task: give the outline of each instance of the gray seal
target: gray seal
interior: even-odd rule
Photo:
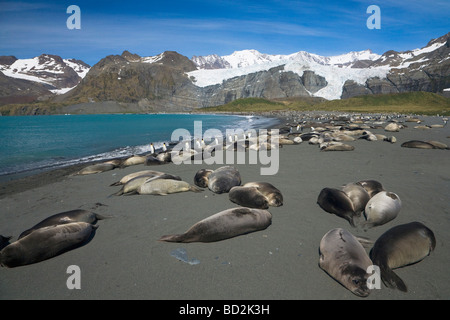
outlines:
[[[199,187],[203,188],[207,188],[208,186],[208,179],[209,175],[213,172],[213,170],[207,169],[201,169],[195,174],[194,179],[194,184]]]
[[[65,224],[49,226],[38,229],[18,240],[8,245],[0,251],[0,265],[11,268],[35,263],[52,258],[63,253],[81,246],[91,240],[97,227],[89,223],[83,222],[74,222]]]
[[[208,180],[208,188],[213,192],[218,194],[225,193],[229,192],[230,189],[235,186],[239,186],[241,183],[241,177],[239,171],[235,168],[231,166],[224,166],[215,170],[209,175]]]
[[[329,213],[334,214],[345,219],[349,222],[351,226],[355,227],[354,217],[357,216],[354,210],[353,204],[349,197],[341,190],[333,188],[323,188],[319,194],[317,201],[318,205],[325,211]]]
[[[19,235],[18,239],[22,238],[34,231],[41,228],[50,226],[57,225],[65,224],[75,222],[83,222],[93,224],[95,224],[98,220],[102,220],[109,217],[106,217],[90,211],[79,209],[68,211],[55,214],[43,220],[29,229],[25,230]]]
[[[365,250],[356,237],[346,230],[341,228],[337,228],[329,231],[324,235],[320,242],[319,253],[320,253],[319,262],[319,267],[357,296],[366,297],[371,293],[367,285],[367,280],[370,275],[367,272],[367,268],[373,264]]]
[[[272,216],[269,211],[261,209],[237,207],[222,211],[200,221],[195,224],[183,234],[167,235],[161,237],[158,241],[191,243],[192,242],[212,242],[219,241],[245,234],[266,229],[271,224]]]
[[[385,191],[381,191],[372,197],[367,203],[365,207],[364,214],[366,221],[364,225],[365,228],[370,228],[376,226],[382,225],[392,220],[397,216],[401,209],[402,203],[398,195],[392,192]]]
[[[382,280],[385,285],[390,288],[398,289],[404,292],[407,292],[407,287],[401,278],[391,270],[419,262],[429,255],[435,248],[436,244],[436,240],[433,232],[420,222],[412,222],[406,224],[398,225],[388,230],[377,239],[370,253],[370,257],[375,265],[379,266]]]

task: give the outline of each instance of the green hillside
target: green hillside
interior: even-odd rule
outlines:
[[[377,95],[368,95],[339,100],[328,100],[317,98],[294,98],[274,100],[270,100],[259,98],[251,98],[239,99],[221,106],[215,107],[202,108],[201,110],[207,112],[258,112],[282,110],[310,111],[314,110],[329,111],[355,112],[362,113],[387,113],[418,114],[430,114],[450,115],[450,99],[437,94],[426,92],[408,92],[408,93]]]

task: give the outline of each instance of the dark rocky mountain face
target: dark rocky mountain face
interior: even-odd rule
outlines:
[[[368,79],[364,85],[357,84],[353,81],[345,81],[341,98],[347,98],[360,95],[371,94],[376,94],[397,93],[415,91],[422,91],[438,93],[450,87],[450,33],[439,38],[431,40],[425,48],[403,52],[389,51],[383,54],[381,58],[373,62],[369,67],[389,66],[391,68],[385,79],[375,78]],[[431,50],[436,46],[436,50]]]
[[[126,51],[121,55],[115,55],[107,56],[92,67],[86,76],[74,90],[60,97],[60,99],[81,102],[118,101],[128,103],[138,103],[145,110],[180,110],[186,107],[190,109],[197,107],[196,102],[196,89],[185,73],[197,69],[191,60],[175,52],[166,52],[156,57],[141,58]]]

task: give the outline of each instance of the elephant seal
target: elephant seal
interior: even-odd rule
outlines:
[[[171,179],[181,181],[181,177],[168,174],[157,175],[149,174],[145,174],[141,176],[138,176],[132,179],[125,183],[119,191],[113,194],[114,195],[118,196],[123,195],[129,195],[137,193],[137,189],[143,184],[149,181],[160,179]]]
[[[268,209],[269,203],[266,197],[259,191],[257,187],[234,186],[230,189],[229,194],[229,199],[233,202],[244,207],[264,209]]]
[[[109,186],[115,186],[122,185],[126,183],[132,179],[136,177],[144,175],[153,176],[159,176],[164,174],[166,173],[158,171],[150,170],[142,170],[144,171],[140,171],[133,173],[131,173],[121,178],[120,180],[113,183]]]
[[[76,248],[87,243],[92,238],[97,227],[89,223],[83,222],[73,222],[65,224],[44,227],[36,230],[7,246],[0,251],[0,265],[11,268],[36,263],[54,257],[65,252]]]
[[[401,209],[402,204],[400,199],[398,195],[392,192],[385,191],[381,191],[372,197],[367,203],[365,208],[364,213],[366,220],[364,227],[369,228],[376,226],[382,225],[392,220],[397,216]]]
[[[347,144],[331,144],[320,150],[323,151],[351,151],[355,149],[355,147]]]
[[[137,193],[141,195],[166,195],[174,193],[189,191],[198,192],[204,191],[199,188],[184,181],[181,181],[169,179],[157,179],[155,180],[151,180],[147,181],[141,185],[137,189]]]
[[[370,276],[367,272],[367,268],[373,264],[366,252],[364,248],[354,236],[346,230],[341,228],[337,228],[329,231],[324,235],[320,242],[319,253],[320,251],[319,267],[357,296],[366,297],[371,293],[367,285],[367,280]]]
[[[435,147],[430,143],[422,141],[416,140],[409,140],[411,141],[407,141],[401,144],[401,147],[411,148],[428,149],[434,149]]]
[[[261,193],[265,196],[268,201],[269,206],[278,207],[283,205],[283,198],[282,194],[278,188],[267,182],[249,182],[242,185],[245,187],[256,187],[260,193]]]
[[[317,200],[318,205],[325,211],[336,215],[345,219],[349,222],[351,226],[355,227],[354,217],[356,216],[354,209],[353,204],[349,197],[342,191],[334,188],[323,188],[320,193]]]
[[[167,163],[168,162],[162,161],[156,157],[152,155],[150,155],[146,157],[146,160],[144,164],[147,166],[158,165],[162,165]]]
[[[213,170],[207,169],[201,169],[195,174],[194,179],[194,184],[199,187],[205,188],[208,187],[208,179],[209,175],[213,172]]]
[[[87,210],[76,209],[74,210],[68,211],[55,214],[43,220],[29,229],[25,230],[19,235],[18,240],[26,236],[32,232],[38,229],[45,227],[64,224],[75,222],[83,222],[91,224],[95,224],[98,220],[102,220],[108,218],[108,217],[103,216]]]
[[[360,184],[365,190],[366,190],[370,197],[372,197],[376,194],[382,191],[384,191],[384,189],[381,183],[375,180],[362,180],[356,183]]]
[[[342,187],[342,191],[349,197],[353,204],[354,211],[359,217],[361,213],[364,210],[367,203],[370,199],[370,197],[368,193],[360,184],[356,183],[348,183]]]
[[[123,168],[126,167],[134,165],[143,164],[146,162],[147,158],[146,156],[132,155],[133,156],[129,157],[122,162],[120,166]]]
[[[421,261],[435,249],[436,244],[436,240],[433,232],[420,222],[412,222],[406,224],[398,225],[388,230],[377,239],[370,253],[370,257],[375,265],[379,266],[382,280],[387,287],[399,289],[405,293],[408,288],[401,278],[392,271],[393,269],[409,265]]]
[[[75,173],[75,175],[84,175],[100,173],[112,170],[116,168],[117,167],[115,164],[111,163],[107,162],[109,163],[100,163],[89,165]]]
[[[183,234],[167,235],[161,237],[158,241],[191,243],[192,242],[214,242],[265,229],[271,225],[272,216],[269,211],[261,209],[237,207],[222,211],[200,221],[195,224]]]
[[[447,144],[437,141],[432,140],[430,141],[425,141],[428,143],[434,146],[435,149],[448,149],[446,150],[450,149]]]
[[[218,194],[225,193],[229,192],[230,189],[235,186],[239,186],[241,183],[241,177],[239,171],[235,168],[231,166],[224,166],[215,170],[209,174],[208,181],[208,188],[213,192]]]

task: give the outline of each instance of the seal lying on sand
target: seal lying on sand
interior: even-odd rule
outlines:
[[[283,197],[280,191],[275,187],[271,184],[266,182],[250,182],[240,186],[236,186],[230,189],[229,194],[229,199],[233,202],[242,206],[254,208],[267,209],[269,206],[278,207],[283,205]]]
[[[95,224],[98,220],[102,220],[109,217],[103,216],[90,211],[78,209],[74,210],[63,212],[53,215],[43,220],[31,228],[24,231],[19,235],[18,239],[22,238],[34,231],[41,228],[51,226],[65,224],[75,222],[83,222],[91,224]]]
[[[342,187],[342,191],[349,197],[353,204],[355,214],[356,213],[359,217],[361,213],[364,210],[367,203],[370,199],[370,197],[368,193],[360,184],[356,183],[348,183]]]
[[[134,155],[132,155],[123,161],[120,166],[123,168],[126,167],[134,165],[143,164],[145,163],[147,159],[146,156]]]
[[[337,228],[329,231],[325,234],[321,240],[319,249],[320,251],[319,266],[332,277],[357,296],[366,297],[371,293],[367,285],[367,280],[370,275],[367,272],[367,268],[373,264],[366,252],[364,248],[354,236],[346,230],[341,228]]]
[[[218,194],[225,193],[229,192],[232,187],[241,185],[241,177],[239,171],[235,168],[231,166],[223,166],[211,172],[205,169],[202,169],[198,171],[194,180],[197,181],[200,185],[204,185],[205,181],[207,181],[208,188],[213,192]]]
[[[384,189],[381,183],[375,180],[362,180],[356,183],[360,184],[360,185],[367,191],[370,197],[372,197],[376,194],[382,191],[384,191]]]
[[[409,265],[421,261],[435,249],[436,241],[434,234],[431,230],[421,223],[417,222],[412,222],[405,224],[396,226],[388,230],[377,239],[370,253],[370,257],[375,265],[379,266],[383,283],[388,287],[397,289],[406,292],[408,288],[401,278],[392,271],[393,269]]]
[[[144,183],[137,188],[137,193],[141,195],[166,195],[174,193],[189,191],[198,192],[204,191],[199,188],[184,181],[175,180],[169,179],[157,179],[155,180],[150,180]]]
[[[148,175],[144,174],[145,175],[135,177],[124,184],[120,190],[116,193],[113,194],[117,196],[124,195],[130,195],[136,193],[137,193],[137,189],[143,184],[150,181],[160,179],[171,179],[181,181],[181,177],[172,175],[170,174],[156,175],[156,176],[152,174]]]
[[[208,187],[208,179],[209,175],[213,172],[213,170],[207,169],[202,169],[198,171],[194,177],[194,184],[197,186],[204,188]]]
[[[397,216],[401,209],[402,205],[401,201],[398,195],[392,192],[382,191],[372,197],[367,203],[365,207],[364,213],[366,220],[364,227],[369,228],[381,225],[386,223],[392,220]]]
[[[358,215],[355,212],[353,204],[350,198],[343,191],[333,188],[323,188],[319,194],[317,201],[318,205],[325,211],[336,215],[345,219],[349,222],[351,226],[355,227],[354,217]]]
[[[244,207],[265,209],[269,208],[269,204],[267,198],[259,191],[257,187],[253,187],[235,186],[230,189],[229,194],[229,199],[233,202]]]
[[[9,268],[26,265],[39,262],[56,256],[65,252],[76,248],[87,243],[92,238],[97,227],[89,223],[83,222],[72,222],[66,224],[56,225],[44,227],[36,230],[7,246],[0,251],[0,264],[5,267]]]
[[[120,180],[113,183],[109,186],[115,186],[122,185],[126,183],[132,179],[139,176],[148,175],[149,177],[152,176],[159,176],[164,174],[166,173],[158,171],[150,170],[142,170],[144,171],[140,171],[132,173],[131,173],[121,178]]]
[[[269,211],[260,209],[243,208],[239,207],[222,211],[198,222],[183,234],[162,236],[158,241],[175,242],[181,242],[185,243],[194,242],[214,242],[257,231],[266,229],[271,223],[272,216]]]
[[[74,175],[84,175],[100,173],[108,171],[115,169],[118,166],[112,163],[99,163],[95,164],[89,165],[75,173]]]
[[[430,143],[422,141],[416,140],[410,140],[412,141],[407,141],[401,144],[401,147],[411,148],[428,149],[434,149],[435,147]]]

